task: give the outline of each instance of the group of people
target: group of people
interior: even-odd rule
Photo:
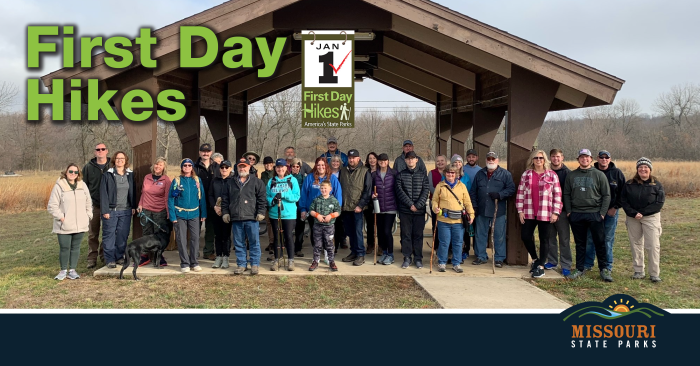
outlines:
[[[415,153],[411,139],[403,142],[403,150],[390,167],[388,154],[368,153],[363,165],[359,151],[351,148],[346,154],[339,151],[337,138],[327,139],[328,150],[315,160],[313,167],[297,159],[294,147],[287,147],[284,159],[263,158],[263,170],[258,174],[255,167],[261,157],[251,150],[233,164],[206,143],[200,146],[197,162],[185,157],[180,163],[180,173],[171,180],[167,174],[167,162],[158,157],[142,183],[140,200],[136,203],[134,175],[125,152],[119,151],[110,157],[104,143],[95,146],[95,157],[81,169],[71,163],[56,182],[47,207],[55,219],[53,232],[58,234],[61,270],[55,279],[79,279],[76,269],[83,233],[89,232],[88,268],[96,267],[98,256],[110,269],[123,262],[133,214],[139,213],[144,235],[174,228],[182,273],[202,271],[198,260],[200,225],[206,226],[203,257],[214,261],[213,268],[228,268],[232,243],[236,254],[235,274],[258,274],[262,255],[258,225],[268,225],[270,271],[280,270],[283,261],[289,271],[295,270],[294,257],[302,257],[305,223],[309,224],[314,249],[310,271],[318,269],[322,255],[330,271],[338,271],[334,256],[349,243],[350,253],[341,260],[360,267],[375,248],[375,226],[380,264],[394,264],[393,226],[399,216],[402,268],[423,268],[423,236],[426,211],[432,215],[438,271],[444,272],[451,261],[453,271],[460,272],[472,246],[475,254],[473,265],[488,263],[487,246],[489,231],[493,230],[495,267],[502,267],[505,260],[506,201],[514,196],[522,229],[521,238],[533,261],[531,269],[532,277],[544,277],[544,270],[561,266],[562,275],[573,280],[592,268],[596,256],[602,280],[612,281],[612,250],[619,207],[624,209],[633,254],[635,278],[644,278],[644,250],[648,250],[650,280],[659,282],[660,212],[665,199],[662,184],[651,174],[652,162],[645,158],[638,159],[636,176],[628,181],[612,161],[609,151],[600,151],[595,166],[589,149],[579,151],[579,168],[573,171],[564,166],[562,150],[553,149],[548,156],[541,149],[532,152],[517,189],[510,173],[499,165],[498,153],[488,152],[484,169],[477,165],[478,152],[468,149],[465,159],[456,154],[448,161],[446,155],[436,157],[436,168],[428,172],[422,159]],[[572,270],[569,229],[574,233],[577,266]],[[539,229],[539,254],[534,241],[534,228]],[[144,255],[138,265],[148,264],[151,259]],[[366,222],[367,247],[362,232]],[[162,256],[159,265],[168,266]]]

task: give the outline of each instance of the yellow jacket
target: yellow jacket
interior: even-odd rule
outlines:
[[[453,211],[460,211],[463,209],[455,197],[450,191],[449,187],[445,181],[442,181],[436,186],[432,201],[433,214],[435,209],[435,208],[446,209]],[[472,206],[468,190],[464,184],[459,180],[452,190],[454,193],[465,206],[467,212],[473,219],[474,215],[474,210]],[[450,224],[461,223],[461,219],[452,219],[439,215],[437,219],[439,221]]]

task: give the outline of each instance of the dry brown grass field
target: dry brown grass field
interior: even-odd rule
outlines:
[[[13,213],[46,209],[50,192],[56,180],[60,175],[60,171],[35,172],[31,171],[18,171],[19,176],[9,177],[0,177],[0,212]],[[670,162],[658,161],[653,163],[654,167],[653,174],[658,177],[663,184],[667,195],[677,197],[700,197],[700,162]],[[635,161],[615,161],[616,165],[621,169],[627,178],[631,178],[635,171]],[[168,166],[168,175],[172,177],[180,170],[177,166]],[[576,161],[567,161],[565,165],[574,170],[578,165]],[[434,162],[430,161],[425,163],[429,171],[434,168]],[[258,171],[263,170],[262,166],[258,166]],[[505,161],[501,165],[505,168]]]

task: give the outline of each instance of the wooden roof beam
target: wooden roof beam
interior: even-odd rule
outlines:
[[[301,82],[302,73],[300,68],[296,70],[272,79],[247,90],[248,103],[251,104],[262,99],[296,85],[297,85]]]
[[[452,84],[413,67],[392,59],[385,55],[379,53],[378,58],[378,67],[380,70],[384,70],[422,86],[435,92],[437,92],[446,96],[452,97]]]
[[[430,55],[385,36],[383,42],[383,53],[402,61],[412,66],[447,80],[471,90],[475,90],[476,76],[473,72],[459,67],[436,57]]]
[[[373,70],[373,79],[381,83],[403,92],[424,101],[435,105],[437,101],[437,93],[425,87],[389,72],[385,70]]]
[[[265,83],[270,78],[262,79],[258,78],[257,72],[253,72],[253,73],[228,83],[228,92],[229,96],[237,94],[261,84]],[[277,77],[282,76],[294,71],[301,69],[301,55],[296,55],[291,58],[281,61],[277,68],[276,75]]]

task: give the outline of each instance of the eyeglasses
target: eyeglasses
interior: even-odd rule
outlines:
[[[221,166],[220,169],[227,169],[225,170],[231,169],[231,167],[223,166]]]
[[[193,164],[183,164],[183,167],[190,167],[191,169],[192,165]]]
[[[95,151],[105,151],[108,149],[104,148],[96,148]]]
[[[611,158],[608,156],[599,156],[598,158],[601,159],[608,160]]]
[[[456,174],[456,172],[445,172],[446,176],[448,174]]]
[[[247,157],[248,161],[255,161],[257,160],[253,157],[248,157],[248,159]]]
[[[80,172],[76,170],[77,171],[71,170],[67,170],[67,173],[70,174],[77,174]]]
[[[126,158],[122,158],[124,157],[120,158],[115,158],[115,160],[126,160]]]
[[[533,160],[542,160],[546,159],[543,157],[539,157],[539,156],[537,157],[533,157]]]

